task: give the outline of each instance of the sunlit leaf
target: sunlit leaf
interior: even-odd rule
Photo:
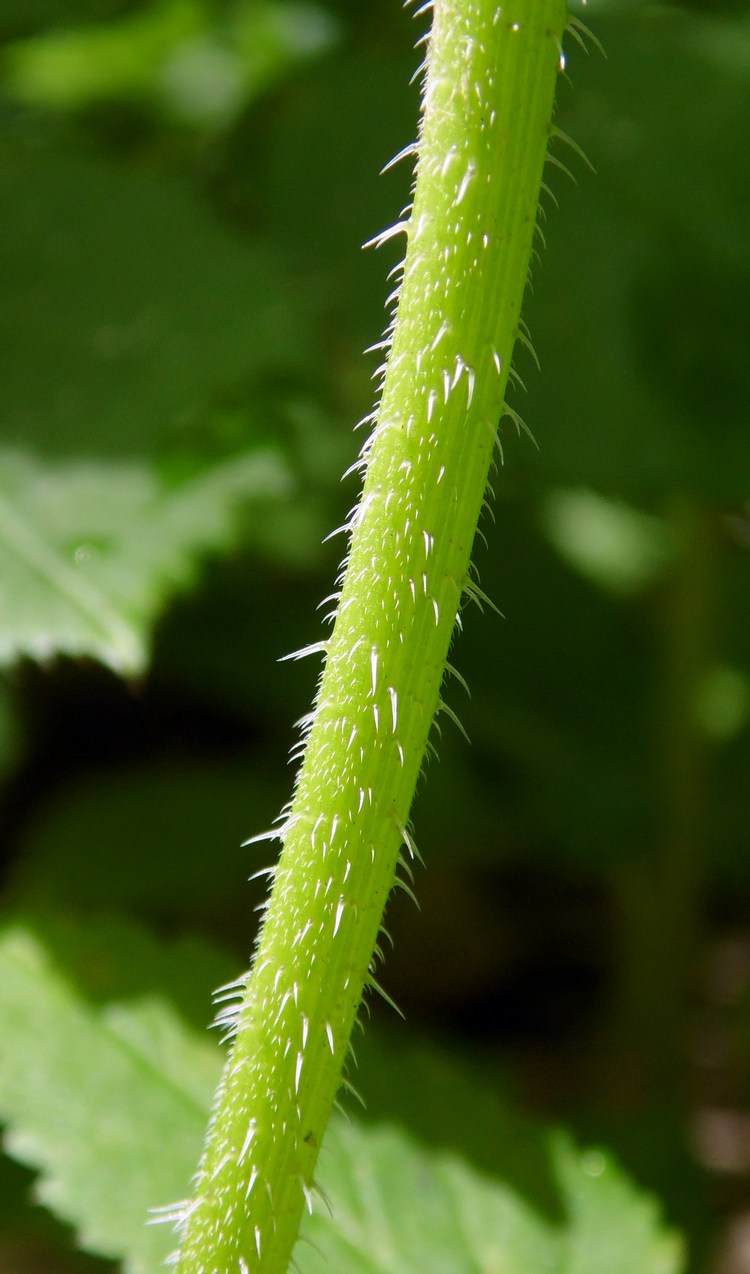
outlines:
[[[384,1126],[367,1129],[335,1121],[326,1138],[320,1172],[321,1191],[327,1203],[318,1203],[303,1232],[309,1241],[298,1244],[294,1255],[302,1274],[390,1274],[407,1269],[412,1274],[475,1274],[476,1270],[508,1274],[646,1274],[678,1274],[683,1267],[679,1241],[660,1226],[654,1201],[637,1193],[612,1162],[602,1152],[579,1153],[563,1135],[550,1135],[550,1154],[564,1194],[565,1214],[561,1224],[552,1224],[515,1190],[513,1181],[502,1182],[485,1177],[454,1155],[421,1149],[402,1131]]]
[[[203,1126],[221,1063],[217,1046],[187,1029],[164,1002],[152,999],[93,1008],[55,966],[32,932],[18,928],[7,931],[0,943],[0,1018],[15,1047],[0,1055],[0,1111],[7,1124],[6,1144],[10,1154],[39,1171],[37,1196],[58,1215],[74,1225],[84,1248],[121,1259],[128,1274],[156,1274],[175,1240],[167,1226],[145,1226],[150,1208],[183,1198],[198,1155]],[[394,1126],[357,1127],[338,1117],[331,1124],[319,1162],[320,1203],[307,1223],[294,1257],[304,1274],[394,1274],[407,1269],[414,1274],[471,1274],[478,1269],[523,1274],[678,1274],[682,1267],[679,1241],[660,1226],[654,1201],[638,1193],[602,1151],[577,1151],[565,1135],[528,1131],[540,1144],[562,1205],[557,1215],[539,1205],[546,1186],[529,1175],[529,1157],[521,1152],[518,1175],[511,1167],[503,1181],[483,1175],[452,1151],[440,1150],[440,1128],[435,1127],[436,1147],[427,1151]],[[493,1102],[484,1113],[491,1121]]]
[[[40,1172],[36,1196],[57,1215],[75,1226],[83,1248],[122,1259],[129,1274],[155,1274],[173,1245],[168,1229],[147,1225],[150,1207],[184,1197],[200,1149],[204,1124],[220,1061],[216,1047],[188,1033],[165,1004],[151,1003],[93,1012],[53,967],[43,948],[27,931],[7,931],[0,945],[0,1010],[5,1038],[12,1038],[15,1047],[3,1049],[0,1064],[0,1110],[8,1126],[5,1145],[11,1155]]]
[[[24,454],[0,453],[0,567],[4,602],[0,616],[0,663],[25,655],[42,660],[58,653],[93,656],[118,671],[131,674],[142,669],[147,661],[152,624],[171,596],[193,580],[199,555],[228,546],[232,539],[237,507],[242,501],[271,502],[289,489],[288,474],[275,453],[261,450],[209,468],[191,480],[171,483],[147,463],[109,464],[97,461],[43,464]]]

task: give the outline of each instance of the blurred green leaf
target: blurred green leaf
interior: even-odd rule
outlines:
[[[608,500],[589,490],[558,490],[550,491],[543,504],[542,520],[550,541],[564,559],[584,576],[618,595],[636,593],[660,574],[669,558],[668,529],[657,520],[620,502]]]
[[[683,1268],[679,1241],[660,1226],[653,1201],[638,1194],[606,1156],[595,1150],[580,1155],[563,1135],[553,1135],[549,1147],[565,1195],[566,1217],[561,1227],[550,1225],[507,1183],[486,1179],[454,1155],[424,1152],[403,1132],[386,1126],[368,1130],[336,1120],[330,1126],[321,1161],[321,1188],[332,1212],[318,1208],[303,1230],[313,1249],[301,1242],[294,1256],[303,1274],[317,1274],[327,1270],[340,1274],[387,1274],[398,1269],[423,1274],[472,1274],[477,1270],[503,1270],[507,1274],[599,1274],[675,1274]]]
[[[236,535],[238,506],[249,499],[269,506],[289,489],[289,475],[275,452],[259,450],[205,469],[191,480],[171,482],[146,463],[108,464],[94,461],[51,465],[11,452],[0,453],[0,569],[3,579],[3,617],[0,623],[0,663],[26,655],[42,660],[57,653],[89,655],[125,675],[142,671],[147,662],[152,626],[170,598],[195,578],[198,558],[210,550],[226,549]]]
[[[0,144],[4,178],[0,195],[2,306],[0,321],[0,410],[5,444],[63,455],[106,458],[170,452],[196,459],[225,451],[222,417],[208,408],[239,402],[246,410],[264,379],[305,374],[311,357],[308,320],[291,298],[282,266],[267,245],[249,241],[219,222],[187,186],[170,176],[57,146],[8,143]]]
[[[213,991],[236,975],[236,960],[203,939],[186,934],[167,941],[158,938],[144,926],[111,910],[75,910],[72,904],[59,902],[55,910],[27,912],[21,924],[43,945],[56,969],[91,1007],[101,1007],[113,1001],[131,1004],[164,996],[189,1025],[202,1032],[214,1019]]]
[[[175,120],[210,127],[228,124],[247,104],[299,62],[319,54],[335,40],[336,25],[325,11],[311,4],[246,2],[228,8],[219,22],[214,7],[200,0],[164,0],[114,23],[48,32],[9,48],[5,58],[7,87],[14,96],[37,105],[77,109],[99,101],[123,99],[150,102]]]
[[[146,1225],[151,1206],[183,1197],[199,1154],[207,1109],[219,1074],[220,1058],[215,1046],[188,1033],[167,1005],[157,1002],[93,1012],[54,968],[40,944],[26,931],[11,928],[0,942],[0,1001],[4,1031],[14,1038],[14,1050],[4,1050],[0,1062],[0,1110],[8,1125],[5,1144],[10,1155],[40,1171],[36,1197],[59,1216],[75,1226],[83,1248],[124,1259],[127,1274],[155,1274],[174,1243],[166,1228]]]
[[[724,664],[712,666],[698,692],[697,714],[699,722],[708,738],[717,742],[723,742],[733,738],[744,729],[750,719],[750,684],[747,674],[734,667]]]
[[[68,25],[63,30],[52,30],[9,47],[5,53],[6,83],[11,93],[28,102],[67,108],[80,106],[103,97],[142,96],[153,90],[154,82],[172,50],[203,33],[208,21],[205,7],[197,0],[167,0],[105,25],[91,25],[77,29]]]
[[[273,110],[260,117],[250,113],[230,137],[225,197],[268,236],[310,286],[330,337],[325,356],[334,362],[338,383],[348,390],[352,423],[372,408],[373,389],[369,379],[378,362],[362,359],[362,349],[379,339],[386,321],[382,306],[393,285],[385,277],[399,255],[394,244],[358,255],[357,248],[393,221],[395,212],[409,199],[410,167],[404,162],[378,180],[377,172],[414,138],[418,93],[416,85],[408,86],[418,58],[410,46],[416,31],[407,29],[408,40],[401,46],[370,49],[348,44],[342,56],[323,59],[309,67]],[[388,9],[372,19],[379,27]],[[248,153],[255,162],[248,167]]]
[[[0,1109],[9,1126],[5,1144],[12,1155],[40,1171],[37,1195],[51,1210],[76,1225],[84,1248],[123,1259],[127,1274],[155,1274],[174,1241],[168,1229],[143,1225],[150,1205],[181,1198],[194,1165],[220,1062],[218,1049],[187,1030],[166,1004],[154,999],[93,1011],[54,966],[32,933],[13,927],[0,941],[0,1002],[5,1028],[13,1033],[16,1047],[0,1059]],[[536,1274],[540,1268],[572,1274],[673,1274],[681,1268],[678,1241],[659,1227],[653,1202],[639,1195],[601,1151],[577,1152],[563,1135],[552,1134],[546,1149],[564,1206],[556,1222],[543,1215],[511,1178],[501,1183],[483,1177],[454,1154],[421,1150],[404,1133],[386,1127],[364,1130],[335,1119],[320,1159],[320,1187],[333,1212],[317,1210],[307,1227],[295,1257],[305,1274],[322,1269],[372,1274],[399,1269],[455,1274],[502,1263],[508,1274]]]
[[[702,17],[676,8],[628,4],[609,6],[587,16],[608,55],[606,61],[592,50],[588,58],[570,41],[569,73],[575,89],[560,92],[559,123],[595,165],[597,177],[586,172],[576,154],[561,143],[554,150],[580,181],[580,191],[565,188],[561,174],[550,169],[549,181],[560,200],[560,210],[550,209],[545,230],[548,247],[525,312],[543,365],[543,376],[532,378],[527,412],[539,442],[546,476],[563,487],[584,485],[644,507],[657,507],[667,491],[682,488],[726,508],[746,498],[750,453],[745,407],[750,389],[746,352],[750,331],[750,255],[745,221],[750,189],[750,156],[743,140],[750,126],[750,98],[737,51],[747,47],[747,21],[729,16]]]

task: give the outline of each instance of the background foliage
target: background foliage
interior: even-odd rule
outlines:
[[[0,8],[0,771],[3,812],[3,910],[9,930],[5,1046],[16,1033],[17,1075],[28,1072],[27,1052],[78,1035],[76,1012],[121,1036],[181,1059],[202,1119],[214,1063],[184,1031],[210,1019],[209,991],[246,964],[262,886],[242,883],[263,861],[239,842],[267,826],[288,794],[292,722],[308,709],[316,671],[277,658],[316,639],[341,546],[321,541],[354,501],[357,485],[338,481],[359,447],[350,426],[371,409],[373,363],[360,350],[379,339],[390,249],[359,255],[357,246],[393,220],[408,196],[408,172],[375,173],[415,135],[414,23],[388,0],[362,6],[241,0],[5,0]],[[608,59],[570,44],[557,121],[592,158],[596,178],[572,155],[578,189],[550,168],[544,254],[525,311],[543,372],[521,351],[516,366],[529,391],[514,397],[540,448],[510,433],[477,561],[483,586],[507,617],[469,615],[453,656],[473,694],[451,693],[473,746],[446,728],[414,810],[417,838],[429,869],[419,878],[420,916],[394,898],[388,921],[396,943],[383,977],[414,1032],[441,1040],[459,1077],[471,1058],[496,1101],[566,1121],[583,1142],[610,1146],[689,1238],[691,1270],[735,1274],[750,1268],[742,1238],[750,1204],[750,948],[747,777],[750,761],[748,435],[750,12],[744,3],[674,5],[592,0],[588,16]],[[462,1152],[481,1170],[502,1175],[509,1163],[487,1151],[486,1106],[476,1114],[466,1079],[420,1106],[420,1065],[373,1034],[359,1082],[373,1117],[403,1122],[422,1143]],[[11,1272],[96,1268],[56,1222],[27,1201],[30,1175],[9,1158],[2,1165],[0,1265]],[[12,1156],[52,1172],[27,1130],[8,1135]],[[120,1251],[91,1236],[51,1186],[41,1192],[96,1251]],[[36,968],[57,969],[34,1013],[23,1016]],[[390,1134],[376,1129],[361,1156],[391,1154]],[[67,1154],[57,1105],[44,1118]],[[72,1089],[91,1087],[92,1071],[67,1076]]]

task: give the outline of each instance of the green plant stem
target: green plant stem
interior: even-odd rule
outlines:
[[[376,426],[365,452],[367,481],[349,527],[350,551],[293,802],[278,832],[283,843],[253,968],[240,987],[241,1000],[226,1013],[234,1038],[209,1129],[195,1197],[184,1212],[178,1269],[184,1274],[222,1274],[246,1269],[281,1274],[287,1267],[305,1200],[310,1201],[317,1154],[338,1087],[353,1025],[367,986],[385,906],[403,850],[415,852],[406,825],[433,718],[443,708],[439,693],[451,637],[463,597],[482,597],[469,575],[470,554],[487,484],[531,254],[566,13],[564,0],[441,0],[436,2],[424,92],[414,203],[410,218],[385,234],[404,232],[408,246]]]

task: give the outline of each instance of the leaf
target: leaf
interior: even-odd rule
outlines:
[[[36,912],[22,923],[47,951],[50,960],[60,974],[92,1008],[107,1004],[164,997],[187,1024],[202,1032],[214,1019],[212,993],[217,986],[227,983],[236,974],[236,960],[198,937],[186,936],[166,942],[132,919],[108,912],[86,912],[85,922],[63,911],[58,900],[54,914]]]
[[[356,1083],[365,1103],[364,1118],[376,1128],[384,1123],[401,1125],[437,1162],[470,1162],[479,1182],[509,1193],[523,1210],[528,1209],[538,1230],[553,1236],[549,1265],[527,1266],[531,1274],[541,1269],[576,1274],[670,1274],[683,1269],[680,1238],[663,1224],[654,1198],[634,1185],[608,1152],[586,1146],[580,1149],[565,1132],[546,1127],[516,1110],[507,1083],[494,1058],[483,1063],[473,1055],[443,1050],[411,1038],[368,1030],[357,1050]],[[517,1267],[479,1263],[475,1268],[514,1274]]]
[[[555,1232],[507,1186],[488,1181],[455,1156],[425,1153],[401,1130],[385,1127],[366,1129],[335,1120],[326,1138],[320,1173],[322,1191],[330,1204],[331,1216],[321,1208],[305,1225],[304,1234],[318,1251],[312,1251],[301,1241],[294,1256],[303,1274],[316,1274],[327,1269],[333,1274],[392,1274],[409,1269],[410,1274],[467,1274],[476,1270],[502,1270],[508,1274],[557,1269]]]
[[[294,1253],[301,1274],[396,1274],[407,1269],[411,1274],[494,1274],[537,1274],[543,1270],[549,1274],[674,1274],[682,1268],[679,1241],[660,1226],[654,1201],[636,1192],[606,1155],[594,1151],[581,1155],[564,1134],[550,1134],[550,1154],[564,1192],[566,1215],[561,1225],[553,1225],[506,1182],[488,1179],[453,1154],[421,1150],[404,1132],[387,1126],[365,1129],[334,1120],[326,1138],[320,1169],[321,1192],[331,1209],[316,1204],[314,1215],[305,1223],[304,1236]]]
[[[548,494],[541,511],[542,523],[550,541],[560,555],[584,576],[616,595],[635,594],[660,575],[669,561],[669,530],[656,519],[622,503],[605,499],[586,489],[570,490],[556,489]]]
[[[573,91],[561,94],[560,125],[587,154],[598,174],[587,173],[575,155],[557,153],[580,180],[581,190],[573,191],[554,170],[548,178],[561,207],[549,210],[548,246],[525,312],[543,367],[543,376],[531,378],[527,418],[534,422],[546,473],[563,486],[588,486],[648,508],[677,487],[724,506],[743,502],[750,456],[745,408],[749,387],[746,355],[750,309],[750,263],[746,225],[750,164],[743,140],[749,125],[746,60],[749,27],[744,17],[687,13],[683,6],[613,5],[590,19],[607,53],[606,62],[594,49],[588,58],[568,40]]]
[[[35,144],[27,145],[0,134],[0,157],[5,175],[0,192],[0,278],[2,282],[0,321],[0,413],[6,445],[39,449],[57,456],[226,455],[225,418],[212,407],[229,404],[247,411],[264,379],[310,366],[309,309],[293,303],[282,265],[267,244],[249,240],[220,221],[184,181],[139,167],[133,162],[105,160],[31,132]],[[232,442],[235,451],[247,444],[248,424],[244,421],[244,436]]]
[[[330,14],[309,4],[256,4],[229,8],[220,25],[212,7],[199,0],[163,0],[118,22],[52,32],[10,47],[6,55],[6,78],[11,92],[27,102],[73,108],[120,98],[148,101],[179,121],[210,127],[229,123],[251,100],[288,72],[296,63],[321,53],[335,38],[336,26]]]
[[[340,347],[337,359],[345,359],[351,419],[372,407],[371,377],[377,361],[363,362],[360,349],[379,337],[383,324],[383,302],[391,287],[384,281],[389,265],[398,260],[395,243],[353,259],[351,245],[369,240],[392,221],[394,212],[409,198],[410,165],[398,165],[377,182],[373,176],[414,136],[417,88],[408,84],[417,62],[411,45],[416,29],[402,42],[379,40],[374,49],[363,48],[359,37],[348,40],[345,57],[322,59],[311,66],[275,112],[249,116],[228,143],[233,149],[229,181],[234,197],[298,271],[309,278],[313,296],[323,292],[327,321],[335,321]],[[243,155],[256,148],[261,137],[264,160],[250,182],[243,169]],[[397,16],[387,5],[378,16],[379,29]]]
[[[15,928],[0,940],[0,1005],[5,1039],[14,1041],[0,1056],[0,1111],[7,1122],[6,1146],[9,1154],[40,1172],[37,1197],[60,1217],[76,1226],[82,1247],[107,1256],[124,1258],[127,1274],[155,1274],[174,1243],[166,1228],[146,1225],[151,1206],[183,1197],[200,1151],[207,1108],[220,1070],[217,1047],[187,1032],[170,1008],[157,1002],[93,1012],[53,967],[43,948],[29,932]]]
[[[175,1241],[168,1227],[144,1225],[150,1207],[183,1198],[199,1153],[204,1123],[220,1065],[219,1049],[187,1028],[166,1004],[153,998],[93,1010],[55,967],[32,932],[15,927],[0,939],[0,1010],[5,1038],[14,1044],[0,1054],[0,1112],[8,1124],[8,1152],[40,1172],[37,1196],[59,1216],[75,1225],[85,1249],[123,1260],[127,1274],[156,1274]],[[637,1192],[603,1152],[577,1150],[563,1133],[544,1134],[519,1120],[499,1119],[496,1101],[483,1105],[481,1090],[468,1089],[468,1111],[482,1112],[485,1130],[499,1140],[513,1123],[542,1148],[562,1206],[544,1207],[539,1154],[527,1156],[518,1142],[520,1173],[494,1180],[462,1160],[455,1150],[423,1148],[394,1126],[357,1127],[338,1117],[331,1123],[319,1162],[319,1188],[333,1210],[316,1206],[294,1255],[302,1274],[370,1274],[494,1272],[513,1274],[676,1274],[680,1267],[678,1240],[659,1225],[654,1201]],[[453,1081],[453,1113],[460,1116],[463,1090]],[[133,933],[126,947],[131,956],[139,944]],[[66,938],[58,932],[58,948],[64,950]],[[123,934],[115,931],[113,945],[118,948]],[[442,1130],[437,1126],[433,1137],[439,1146]]]
[[[0,663],[8,663],[24,654],[41,660],[57,653],[92,656],[120,673],[139,673],[147,662],[151,628],[169,599],[194,579],[198,555],[228,546],[237,520],[232,515],[240,500],[268,501],[288,492],[290,479],[277,454],[268,450],[258,450],[210,467],[191,480],[171,483],[148,463],[107,464],[99,461],[46,465],[20,453],[0,452],[0,574],[3,580],[3,606],[0,615]]]

